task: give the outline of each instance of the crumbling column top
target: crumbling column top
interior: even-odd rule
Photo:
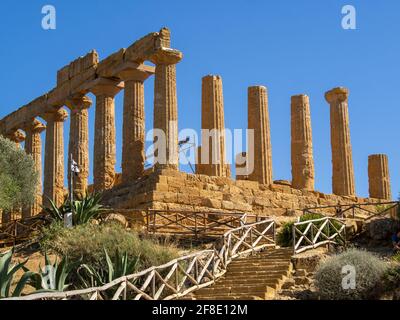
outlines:
[[[55,121],[60,122],[65,121],[68,117],[68,113],[65,109],[61,108],[53,112],[48,112],[41,116],[44,119],[48,122],[49,121]]]
[[[155,68],[152,66],[148,66],[143,64],[135,68],[131,68],[129,67],[125,68],[121,68],[121,71],[117,74],[119,78],[126,82],[127,81],[140,81],[142,82],[155,73]]]
[[[387,154],[372,154],[367,157],[369,158],[377,158],[388,157]]]
[[[22,130],[18,130],[20,129],[13,131],[6,134],[6,137],[10,140],[16,143],[19,143],[25,140],[26,137]]]
[[[102,94],[114,97],[117,94],[124,88],[124,83],[118,80],[109,79],[105,78],[99,78],[94,81],[91,85],[90,89],[89,89],[93,94],[98,95],[102,95]]]
[[[46,128],[46,125],[44,124],[36,118],[34,118],[30,121],[26,122],[22,129],[27,132],[39,133],[43,132]]]
[[[179,50],[163,47],[161,47],[148,59],[155,64],[160,64],[169,65],[176,64],[182,60],[183,56],[182,52],[178,51]]]
[[[260,90],[267,91],[267,87],[262,85],[252,85],[254,86],[249,86],[248,89],[248,91],[258,91]]]
[[[214,75],[210,74],[205,76],[201,79],[204,80],[209,79],[216,80],[220,80],[223,78],[219,75]]]
[[[86,95],[82,95],[80,96],[76,96],[70,99],[66,100],[66,105],[71,111],[72,112],[77,112],[84,109],[88,109],[92,104],[92,100],[87,96]]]
[[[305,94],[301,94],[297,95],[293,95],[291,98],[291,102],[295,104],[297,104],[308,103],[309,101],[309,97]]]
[[[347,100],[349,95],[349,89],[348,89],[344,87],[336,87],[325,93],[325,99],[326,99],[328,103],[338,102],[342,102]]]

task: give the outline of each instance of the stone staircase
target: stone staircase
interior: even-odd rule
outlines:
[[[292,270],[291,257],[292,253],[292,249],[282,248],[269,248],[255,255],[237,259],[232,261],[229,265],[226,274],[215,282],[216,283],[208,287],[200,289],[185,297],[184,299],[191,300],[254,300],[273,299],[275,294],[290,275]]]

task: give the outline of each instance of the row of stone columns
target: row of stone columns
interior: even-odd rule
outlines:
[[[225,162],[224,111],[222,81],[220,76],[209,75],[202,79],[202,145],[197,150],[196,173],[214,176],[228,176]],[[272,172],[272,157],[268,100],[268,93],[266,87],[260,86],[253,86],[248,88],[248,129],[253,131],[253,141],[248,141],[248,152],[238,154],[236,168],[242,171],[248,164],[249,156],[253,155],[254,166],[250,169],[247,175],[238,174],[237,178],[250,180],[269,185],[273,183]],[[330,106],[332,169],[332,188],[334,194],[342,196],[355,196],[354,173],[349,125],[348,104],[349,91],[345,88],[339,87],[326,92],[325,97]],[[291,147],[292,187],[297,189],[314,190],[315,182],[310,106],[309,97],[305,95],[297,95],[291,97]],[[369,160],[369,175],[370,197],[384,199],[391,199],[388,163],[387,156],[381,155],[370,155]],[[209,134],[210,129],[221,134],[216,137]]]
[[[144,82],[153,73],[154,68],[143,65],[128,66],[118,74],[123,83],[119,80],[101,78],[96,80],[93,86],[88,90],[96,96],[94,147],[94,190],[101,191],[109,189],[113,186],[115,178],[116,148],[115,117],[115,95],[124,88],[123,125],[122,180],[125,184],[141,177],[144,171],[145,153]],[[64,122],[68,115],[63,106],[55,106],[53,111],[40,116],[46,121],[46,126],[35,118],[28,121],[23,129],[26,133],[25,151],[33,157],[37,171],[41,176],[41,161],[42,143],[40,133],[46,129],[45,159],[44,167],[43,196],[42,200],[42,185],[38,186],[35,202],[28,208],[23,208],[23,217],[27,218],[40,212],[42,203],[49,204],[45,201],[50,198],[58,206],[62,204],[65,198],[64,179],[64,143],[63,134]],[[151,59],[155,64],[154,121],[154,128],[162,130],[165,134],[167,144],[165,153],[163,158],[157,158],[156,166],[178,168],[178,137],[177,114],[176,79],[175,64],[179,62],[182,56],[177,50],[162,48]],[[80,171],[73,179],[74,196],[81,197],[85,194],[88,186],[89,164],[89,128],[88,109],[93,102],[86,96],[81,95],[70,98],[65,102],[65,106],[69,108],[71,117],[70,124],[68,154],[68,167],[70,168],[72,159],[78,164]],[[25,136],[21,130],[15,130],[6,136],[17,144],[25,140]],[[7,220],[3,213],[3,221]]]

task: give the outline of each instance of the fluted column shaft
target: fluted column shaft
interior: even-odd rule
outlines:
[[[37,174],[38,174],[38,183],[36,188],[36,192],[34,202],[29,206],[23,208],[22,215],[23,219],[39,214],[42,210],[41,206],[42,204],[42,148],[41,133],[45,130],[46,126],[36,119],[34,119],[24,128],[26,133],[25,148],[26,153],[32,156]]]
[[[56,112],[47,114],[43,116],[47,123],[46,135],[45,152],[44,184],[44,201],[45,205],[48,205],[47,198],[53,200],[58,207],[64,202],[64,145],[63,130],[64,122],[68,115],[64,109],[60,109]]]
[[[174,169],[178,169],[178,116],[177,101],[176,78],[176,64],[182,59],[182,54],[176,50],[168,49],[161,49],[158,53],[153,56],[151,60],[155,63],[154,98],[154,114],[155,144],[158,138],[157,135],[157,129],[165,134],[165,145],[161,153],[160,150],[155,152],[156,159],[155,159],[157,167],[169,167]]]
[[[123,119],[123,133],[122,156],[122,182],[126,183],[134,181],[142,176],[144,171],[145,157],[145,124],[144,89],[144,80],[148,78],[152,72],[146,70],[146,66],[143,65],[137,69],[132,69],[121,72],[119,76],[124,80],[124,96]]]
[[[77,164],[79,168],[79,173],[75,173],[73,179],[73,183],[74,197],[80,199],[84,197],[86,193],[88,185],[89,167],[89,127],[88,108],[91,106],[92,102],[87,96],[80,96],[69,100],[68,100],[66,104],[70,110],[70,124],[68,156],[68,178],[69,190],[71,190],[71,157]]]
[[[326,93],[325,97],[330,105],[331,129],[332,164],[333,166],[332,185],[334,194],[344,196],[355,196],[354,170],[352,155],[352,149],[350,139],[348,105],[348,89],[344,88],[336,88]]]
[[[389,170],[388,159],[387,155],[381,154],[376,154],[368,156],[368,166],[369,188],[369,196],[372,198],[391,200],[392,198],[390,180]]]
[[[249,176],[249,180],[258,181],[259,183],[268,185],[273,183],[272,158],[272,152],[270,130],[270,125],[268,105],[268,95],[267,88],[263,86],[254,86],[248,88],[248,129],[254,130],[254,144],[250,140],[248,143],[248,148],[247,157],[254,157],[254,170]]]
[[[95,126],[94,149],[94,189],[97,191],[103,191],[112,188],[114,184],[115,176],[116,152],[115,114],[115,95],[122,89],[117,83],[103,83],[105,84],[100,84],[91,90],[96,95]]]
[[[314,177],[315,175],[314,170],[313,147],[312,139],[311,120],[309,98],[307,95],[300,95],[296,96],[292,96],[291,101],[291,154],[292,176],[292,188],[314,190]]]
[[[228,176],[228,170],[225,157],[225,132],[224,109],[224,104],[222,78],[219,76],[209,75],[202,78],[202,145],[200,159],[202,162],[205,174],[212,176]]]

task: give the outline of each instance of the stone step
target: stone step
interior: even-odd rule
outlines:
[[[253,285],[255,286],[240,286],[230,287],[212,288],[214,287],[201,289],[196,294],[196,296],[213,295],[215,294],[220,295],[244,295],[242,294],[248,295],[253,294],[258,295],[262,295],[266,293],[267,289],[267,285],[262,286],[258,285]],[[270,285],[274,287],[275,284]]]
[[[266,284],[275,283],[276,281],[284,279],[284,278],[288,276],[284,274],[275,274],[277,275],[261,277],[248,278],[244,277],[236,278],[236,277],[233,279],[229,278],[221,279],[216,282],[214,286],[223,286],[244,285],[259,284],[261,283]]]
[[[256,281],[260,282],[265,281],[271,278],[275,278],[288,277],[290,276],[290,271],[280,271],[278,272],[274,272],[262,274],[252,275],[251,274],[247,275],[240,275],[233,277],[226,277],[219,279],[216,283],[220,282],[221,281],[235,281],[235,280],[239,282],[244,281]]]
[[[246,268],[244,269],[230,270],[229,268],[226,274],[227,277],[247,276],[254,274],[261,275],[270,275],[274,273],[273,271],[280,272],[287,272],[289,268],[287,267],[282,266],[282,267],[271,269],[272,268],[261,270],[250,270]]]
[[[249,260],[244,260],[240,262],[238,261],[232,262],[228,265],[231,267],[234,267],[239,265],[242,266],[246,266],[250,267],[257,266],[263,266],[281,264],[286,264],[290,263],[290,260],[286,259],[282,259],[266,260],[267,259],[263,260],[255,261]]]
[[[245,287],[260,286],[262,283],[262,286],[269,286],[273,287],[283,282],[284,277],[277,277],[275,278],[271,278],[267,280],[261,281],[233,281],[235,280],[230,281],[218,282],[215,284],[209,287],[209,288],[218,289],[223,289],[229,292],[238,288],[240,293],[241,288]]]
[[[279,270],[280,268],[284,268],[288,266],[288,263],[277,263],[273,264],[269,263],[270,264],[260,265],[255,265],[247,266],[245,265],[243,266],[239,264],[240,265],[230,266],[228,268],[228,272],[231,271],[239,271],[239,270],[243,272],[248,270],[249,272],[254,271],[275,270]]]

